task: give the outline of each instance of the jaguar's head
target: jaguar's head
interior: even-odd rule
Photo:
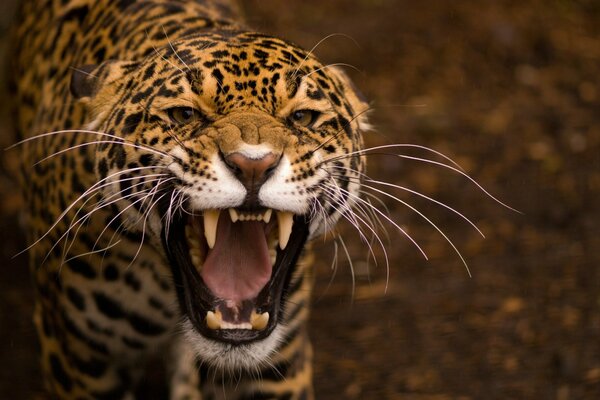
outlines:
[[[287,297],[297,289],[304,273],[297,262],[307,241],[331,228],[340,217],[352,207],[358,197],[364,162],[360,152],[367,108],[346,76],[337,68],[321,64],[312,54],[279,39],[243,31],[184,38],[152,52],[140,61],[107,61],[98,66],[80,68],[73,76],[72,92],[89,107],[89,128],[101,132],[96,153],[96,169],[99,179],[106,183],[103,195],[109,202],[115,199],[129,230],[143,232],[146,242],[160,249],[170,263],[189,338],[211,362],[223,364],[225,356],[242,365],[266,360],[287,330]]]

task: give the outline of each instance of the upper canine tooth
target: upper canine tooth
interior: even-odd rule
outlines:
[[[216,239],[217,228],[219,216],[221,211],[217,209],[211,209],[209,210],[204,210],[204,231],[208,246],[212,249],[214,246]]]
[[[293,213],[289,212],[281,211],[277,211],[277,215],[279,228],[279,247],[283,250],[287,245],[292,231],[293,221]]]
[[[269,223],[272,213],[272,209],[267,209],[264,214],[263,217],[263,219],[265,223]]]
[[[266,328],[269,321],[269,313],[265,312],[261,314],[257,314],[254,310],[251,315],[251,324],[253,329],[258,330],[262,330]]]
[[[229,210],[230,217],[233,223],[237,222],[239,220],[239,216],[237,211],[235,209],[231,208],[227,209]]]

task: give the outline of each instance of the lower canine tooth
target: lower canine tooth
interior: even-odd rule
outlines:
[[[220,312],[215,313],[211,311],[208,311],[206,317],[206,321],[208,328],[213,330],[220,329],[221,327],[221,323],[222,321]]]
[[[263,330],[266,328],[269,321],[269,313],[267,312],[261,313],[263,314],[257,314],[254,310],[251,315],[251,324],[253,329],[256,330]]]
[[[277,215],[279,228],[279,247],[283,250],[287,245],[292,231],[293,221],[293,213],[282,211],[277,211]]]
[[[209,210],[205,210],[203,214],[204,216],[204,231],[208,246],[212,249],[214,246],[216,240],[216,236],[218,221],[220,213],[220,210],[216,209],[211,209]]]

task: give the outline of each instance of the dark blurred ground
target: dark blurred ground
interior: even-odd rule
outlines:
[[[320,246],[322,253],[313,317],[312,334],[316,351],[316,388],[320,399],[595,399],[600,397],[600,211],[597,198],[600,194],[600,1],[535,1],[297,1],[253,0],[245,3],[251,26],[286,37],[308,48],[332,32],[346,33],[360,44],[339,36],[327,40],[315,50],[325,61],[351,63],[364,73],[349,72],[376,108],[371,117],[379,132],[368,135],[367,144],[419,143],[453,156],[475,179],[503,201],[525,213],[519,216],[489,199],[469,181],[443,169],[393,157],[371,156],[369,172],[373,177],[412,188],[452,205],[473,219],[488,237],[483,241],[464,221],[444,209],[400,192],[395,194],[422,210],[452,238],[472,269],[471,279],[450,245],[427,223],[405,207],[386,201],[393,217],[421,244],[431,259],[426,262],[409,242],[390,228],[390,274],[387,294],[385,266],[367,268],[365,247],[347,225],[342,230],[355,261],[356,287],[353,292],[349,265],[341,254],[337,273],[329,286],[332,243]],[[30,290],[24,257],[10,258],[25,245],[17,226],[19,199],[9,175],[0,176],[1,215],[0,326],[0,398],[28,398],[38,388],[34,333],[30,318]],[[2,99],[1,146],[7,146],[6,102],[10,99]],[[14,151],[1,154],[5,170],[19,155]],[[3,0],[2,33],[4,38],[9,2]],[[427,156],[431,154],[412,151],[405,154]]]

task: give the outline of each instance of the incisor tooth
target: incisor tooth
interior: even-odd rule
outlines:
[[[220,329],[244,329],[248,330],[252,329],[252,328],[251,324],[247,323],[232,323],[224,321],[222,321]]]
[[[263,217],[263,219],[265,223],[269,223],[272,213],[272,209],[267,209],[264,214]]]
[[[287,245],[292,231],[293,221],[293,213],[282,211],[277,211],[277,215],[279,228],[279,247],[283,250]]]
[[[234,223],[238,221],[239,217],[238,213],[235,209],[231,208],[228,209],[230,215],[231,221]]]
[[[256,330],[263,330],[266,328],[269,321],[269,313],[267,312],[261,313],[263,314],[258,314],[254,311],[253,311],[250,318],[251,322],[252,328]]]
[[[204,210],[204,231],[208,246],[212,249],[214,246],[216,239],[217,228],[219,216],[221,211],[217,209]]]
[[[221,328],[221,323],[222,321],[220,312],[217,312],[216,314],[212,311],[208,311],[206,317],[206,321],[208,328],[215,330]]]

